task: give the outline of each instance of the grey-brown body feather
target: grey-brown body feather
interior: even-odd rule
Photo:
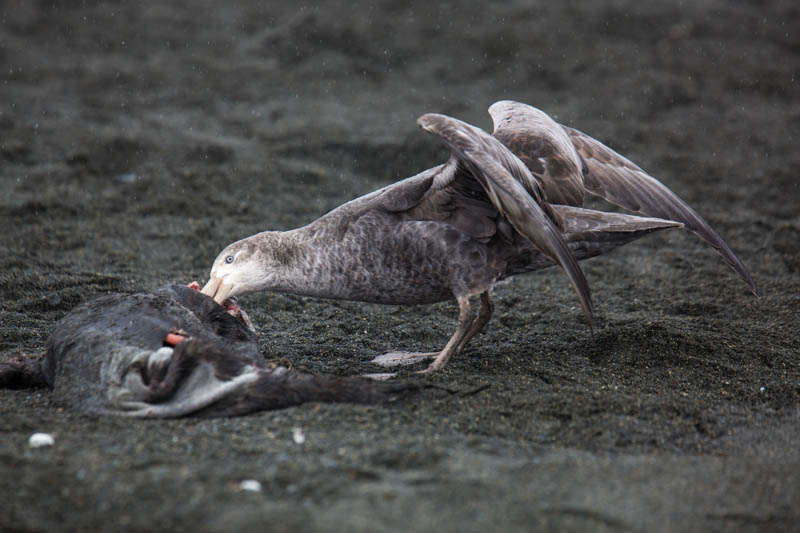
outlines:
[[[716,235],[685,203],[638,167],[591,138],[558,124],[539,110],[513,102],[498,102],[489,109],[496,125],[493,137],[460,121],[440,115],[424,115],[420,120],[421,127],[444,139],[455,153],[446,163],[349,202],[304,227],[285,233],[265,232],[263,247],[275,251],[263,266],[278,277],[271,289],[315,296],[394,304],[429,303],[485,291],[498,279],[559,264],[570,274],[590,316],[591,310],[587,283],[575,261],[599,255],[652,231],[685,225],[715,245],[732,264],[741,264]],[[650,218],[580,209],[586,190],[639,213],[660,217]],[[287,257],[276,270],[276,254]],[[742,276],[753,287],[750,274]]]
[[[496,280],[553,266],[554,262],[517,231],[482,194],[478,184],[465,179],[438,190],[432,185],[442,167],[436,167],[341,206],[307,226],[284,233],[263,233],[265,248],[279,250],[292,260],[280,259],[280,268],[275,268],[275,255],[271,255],[266,266],[276,277],[273,290],[313,296],[390,304],[420,304],[437,302],[468,294],[478,294],[490,288]],[[669,221],[555,205],[550,208],[565,221],[563,239],[577,260],[601,254],[652,231],[683,225]],[[396,199],[406,200],[418,195],[411,208]]]

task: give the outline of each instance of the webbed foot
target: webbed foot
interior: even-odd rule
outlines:
[[[367,374],[362,374],[361,377],[363,377],[378,381],[385,381],[394,377],[398,374],[394,373],[369,373]]]
[[[438,356],[439,352],[424,353],[414,352],[392,351],[376,357],[370,361],[371,363],[386,367],[406,365],[414,364],[418,362],[434,358]]]

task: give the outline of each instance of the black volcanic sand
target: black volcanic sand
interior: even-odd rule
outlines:
[[[566,277],[556,269],[511,280],[496,289],[497,311],[487,330],[439,374],[422,378],[462,393],[427,394],[393,407],[312,404],[234,419],[149,421],[91,417],[60,408],[47,390],[0,391],[0,531],[78,530],[481,531],[531,529],[561,531],[797,531],[800,526],[800,251],[800,8],[795,1],[644,2],[628,0],[559,7],[558,2],[481,7],[427,1],[402,10],[395,3],[343,2],[323,8],[219,2],[9,2],[0,6],[0,217],[0,357],[41,352],[55,323],[79,302],[110,292],[128,293],[206,277],[212,260],[225,244],[258,231],[301,226],[343,202],[443,161],[447,154],[414,123],[425,112],[444,112],[490,130],[487,106],[504,97],[528,102],[612,145],[657,176],[703,214],[747,264],[764,295],[756,299],[710,248],[681,230],[654,235],[584,265],[599,313],[593,340]],[[301,369],[345,375],[379,371],[367,361],[390,348],[421,349],[441,347],[455,327],[455,304],[397,308],[262,293],[241,299],[256,325],[266,358],[286,358]],[[36,430],[53,434],[54,447],[30,449],[26,440]],[[260,481],[262,492],[241,491],[245,479]],[[292,428],[302,428],[306,442],[295,443]]]

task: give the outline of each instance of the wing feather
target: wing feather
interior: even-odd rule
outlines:
[[[576,259],[570,250],[560,230],[553,221],[557,217],[546,203],[537,182],[528,169],[520,160],[496,139],[483,131],[453,118],[436,114],[426,114],[418,119],[418,124],[426,131],[443,139],[460,162],[481,185],[492,203],[520,234],[527,238],[534,246],[561,266],[570,279],[580,298],[584,312],[591,325],[593,314],[590,290],[584,275]],[[467,176],[465,172],[458,176]]]
[[[569,138],[559,124],[541,110],[528,105],[512,101],[498,101],[488,109],[494,124],[493,135],[524,163],[541,185],[547,202],[561,205],[582,206],[584,197],[584,186],[581,162]]]
[[[695,211],[668,188],[632,162],[595,139],[573,128],[562,126],[585,163],[587,168],[584,178],[586,190],[619,206],[644,215],[681,222],[688,229],[707,242],[721,254],[729,266],[742,277],[754,294],[759,295],[755,283],[747,269],[719,235]]]

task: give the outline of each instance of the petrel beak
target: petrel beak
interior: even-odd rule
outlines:
[[[218,304],[222,305],[233,288],[233,285],[224,283],[221,278],[211,277],[208,282],[201,291],[204,294],[213,298]]]

